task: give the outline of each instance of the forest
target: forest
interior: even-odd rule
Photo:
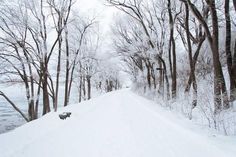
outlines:
[[[99,91],[103,93],[114,91],[125,87],[124,78],[120,77],[121,72],[132,81],[131,89],[139,94],[155,101],[165,108],[179,112],[189,119],[200,119],[201,123],[226,134],[236,134],[236,117],[235,113],[236,85],[236,0],[102,0],[103,5],[107,8],[113,8],[115,13],[109,25],[111,35],[103,37],[100,28],[104,27],[97,16],[80,14],[79,9],[75,6],[80,3],[75,0],[0,0],[0,83],[4,86],[19,84],[24,88],[27,109],[27,113],[20,109],[18,104],[0,88],[0,96],[10,105],[28,122],[36,119],[50,112],[57,111],[58,107],[69,106],[72,88],[76,88],[77,102],[91,99],[94,91]],[[109,57],[101,54],[107,49],[103,47],[109,47]],[[108,40],[110,44],[104,44],[104,40]]]
[[[236,15],[236,1],[224,0],[181,0],[177,1],[167,0],[152,0],[148,1],[132,0],[123,1],[113,0],[109,0],[109,5],[115,7],[123,13],[121,17],[116,19],[116,24],[112,29],[114,34],[113,41],[115,50],[126,64],[128,73],[130,74],[135,90],[165,107],[181,112],[190,120],[194,117],[202,117],[206,123],[201,122],[226,134],[235,133],[235,117],[234,113],[235,108],[234,103],[236,94],[235,90],[236,86],[236,37],[235,39],[236,27],[235,21]]]

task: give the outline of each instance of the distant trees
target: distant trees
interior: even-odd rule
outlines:
[[[101,91],[109,92],[117,90],[121,88],[122,88],[121,80],[119,74],[119,68],[121,67],[112,64],[112,61],[107,61],[101,60],[100,63],[99,69],[96,77],[97,79],[95,80],[96,84],[96,88]]]
[[[171,91],[171,97],[173,101],[180,91],[178,84],[183,84],[183,82],[179,82],[177,64],[178,58],[183,51],[180,47],[184,47],[189,59],[181,64],[188,64],[189,68],[188,77],[186,80],[185,93],[192,91],[192,109],[197,106],[198,94],[197,78],[199,75],[196,70],[198,66],[198,59],[201,54],[203,45],[209,46],[211,53],[211,57],[213,69],[214,85],[214,111],[215,115],[226,109],[230,108],[230,102],[234,101],[235,93],[234,60],[235,54],[233,54],[231,45],[233,45],[231,38],[232,31],[230,9],[231,1],[222,1],[222,5],[218,5],[215,0],[198,1],[184,0],[175,1],[149,0],[150,1],[134,0],[123,1],[119,0],[107,0],[108,5],[113,6],[124,12],[120,15],[127,19],[117,19],[117,24],[113,27],[113,31],[116,36],[114,42],[116,50],[122,57],[134,79],[137,86],[144,87],[144,91],[148,89],[152,91],[155,91],[165,98],[170,99],[169,91]],[[222,47],[219,42],[220,31],[223,24],[225,25],[225,55],[227,59],[227,64],[230,81],[230,98],[227,92],[225,80],[221,61],[223,60],[221,51]],[[224,9],[224,22],[219,17],[220,9]],[[162,84],[166,81],[165,88]],[[203,42],[207,39],[207,43]],[[170,81],[171,87],[169,85]]]
[[[130,16],[130,20],[129,25],[125,28],[118,28],[118,31],[114,31],[119,34],[120,38],[120,42],[115,42],[117,49],[118,53],[123,54],[125,62],[134,62],[132,63],[128,63],[130,67],[130,65],[137,66],[133,70],[141,71],[141,73],[145,73],[147,84],[149,89],[153,87],[156,88],[156,77],[157,77],[155,73],[157,70],[160,71],[160,91],[164,94],[163,89],[164,91],[164,80],[166,83],[166,90],[168,100],[170,96],[169,91],[169,81],[167,75],[167,68],[166,63],[162,56],[164,47],[166,43],[163,39],[165,39],[166,35],[164,29],[166,21],[166,16],[163,12],[159,13],[156,7],[158,7],[153,0],[151,3],[151,7],[142,8],[142,1],[130,1],[124,2],[113,0],[108,0],[108,3],[116,7],[121,10],[126,14]],[[159,35],[159,28],[163,29],[161,35]],[[175,82],[172,87],[175,92]],[[153,12],[145,11],[150,9],[150,10],[154,10]],[[160,1],[160,4],[164,4],[164,1]],[[129,32],[130,27],[131,27],[131,31]],[[125,45],[129,43],[129,46]],[[146,89],[146,86],[143,87]],[[134,24],[131,23],[134,22]],[[129,59],[126,58],[129,57]]]

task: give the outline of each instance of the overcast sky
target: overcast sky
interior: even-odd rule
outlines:
[[[113,7],[109,7],[104,5],[106,1],[107,0],[77,0],[76,6],[78,6],[78,7],[83,14],[90,14],[92,17],[95,14],[96,17],[98,18],[103,31],[103,32],[110,28],[110,25],[114,12],[117,10]]]
[[[113,14],[118,10],[113,7],[109,7],[105,5],[106,0],[77,0],[75,8],[76,7],[78,7],[79,11],[79,14],[86,15],[87,17],[87,15],[92,18],[92,17],[96,17],[96,19],[99,23],[99,29],[100,39],[102,39],[104,44],[103,46],[105,50],[106,48],[106,47],[111,40],[110,39],[110,26],[112,22]],[[106,43],[108,44],[105,44]]]
[[[100,24],[100,32],[102,43],[102,52],[99,52],[104,58],[105,59],[118,64],[121,61],[116,57],[114,57],[115,55],[112,48],[111,33],[111,29],[110,31],[111,26],[114,21],[114,14],[118,12],[118,10],[117,9],[113,7],[109,7],[105,5],[104,5],[106,0],[77,0],[76,7],[77,7],[81,10],[79,12],[83,14],[87,14],[91,16],[95,16],[93,15],[95,14]],[[120,74],[124,84],[126,85],[130,85],[131,81],[130,80],[128,76],[127,78],[127,74],[122,72]]]

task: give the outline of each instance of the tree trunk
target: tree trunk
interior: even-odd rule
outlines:
[[[236,76],[236,41],[235,39],[234,49],[233,53],[232,66],[231,72],[233,76]],[[233,89],[235,90],[230,91],[233,93],[231,94],[232,98],[230,99],[235,100],[236,98],[236,88]],[[235,77],[232,79],[234,85],[235,83],[236,85],[236,78]]]
[[[67,25],[65,25],[65,33],[66,49],[66,71],[65,86],[64,101],[64,106],[67,106],[69,101],[68,97],[68,93],[69,79],[69,70],[70,72],[69,63],[69,47],[68,34]]]
[[[157,85],[156,84],[156,78],[155,74],[156,76],[154,69],[154,63],[152,63],[151,68],[151,75],[153,82],[153,86],[155,90],[156,88]]]
[[[234,69],[233,68],[231,48],[231,21],[229,7],[229,0],[225,0],[225,19],[226,25],[225,29],[226,33],[225,44],[225,50],[227,58],[227,66],[229,75],[230,83],[230,101],[234,101],[236,98],[235,94],[236,90],[236,82],[233,80],[236,80],[236,77],[233,72]],[[226,108],[229,106],[225,106]]]
[[[232,70],[231,68],[232,71],[231,72],[234,77],[232,80],[234,85],[236,85],[236,38],[235,40],[234,49],[232,63]],[[234,100],[236,99],[236,90],[234,87],[234,90],[231,91],[233,94],[230,95],[234,97],[230,98]],[[236,0],[233,0],[233,4],[236,12]]]
[[[168,7],[169,21],[170,32],[169,47],[169,52],[170,68],[172,80],[172,89],[171,87],[172,94],[172,98],[174,99],[176,98],[177,86],[177,76],[176,59],[176,48],[174,36],[174,21],[171,8],[171,0],[168,0],[168,5],[167,3]],[[171,62],[172,58],[173,56],[173,62]]]
[[[223,98],[223,104],[224,108],[229,108],[228,98],[226,88],[225,82],[224,78],[221,64],[219,58],[219,33],[218,20],[216,8],[215,4],[215,0],[212,0],[212,1],[208,3],[212,17],[212,24],[213,30],[211,48],[213,53],[213,57],[214,75],[215,75],[214,80],[214,87],[215,99],[214,97],[215,105],[215,113],[219,113],[221,110],[221,101]]]
[[[43,115],[44,115],[49,112],[50,112],[50,105],[49,100],[48,85],[48,78],[47,65],[43,65],[43,70],[42,68],[43,72],[42,86],[43,92]]]
[[[79,89],[79,102],[83,101],[82,100],[82,76],[80,76]]]
[[[195,71],[192,55],[192,48],[190,38],[189,20],[189,8],[187,3],[185,3],[185,12],[186,16],[185,20],[186,34],[187,40],[188,52],[189,56],[190,72],[190,77],[192,78],[193,86],[193,96],[192,109],[196,107],[197,105],[197,84],[195,76]]]
[[[92,99],[91,98],[91,76],[86,76],[87,84],[87,92],[88,100]]]
[[[147,72],[147,76],[146,76],[149,89],[151,89],[151,73],[150,69],[149,62],[148,60],[145,60],[145,63]]]
[[[160,74],[159,79],[159,86],[158,91],[160,94],[164,96],[164,73],[163,75],[164,70],[163,70],[161,61],[159,60],[158,59],[159,71],[159,76]]]
[[[39,23],[40,27],[40,33],[42,40],[43,44],[42,45],[41,60],[42,64],[41,68],[43,75],[42,80],[43,98],[43,115],[44,115],[49,112],[50,112],[49,92],[48,91],[48,59],[47,42],[47,31],[46,22],[46,18],[44,14],[43,7],[43,0],[39,1],[41,2],[40,4],[41,18],[39,18],[43,21]]]
[[[86,89],[85,82],[86,84],[85,77],[86,76],[82,76],[82,83],[83,81],[82,85],[83,97],[85,101],[86,99]]]
[[[233,0],[233,4],[236,12],[236,0]]]
[[[59,34],[60,36],[58,42],[58,50],[59,48],[58,53],[58,59],[57,68],[56,83],[56,88],[54,101],[53,105],[54,107],[54,111],[57,111],[58,101],[59,85],[60,79],[61,63],[61,59],[62,39],[61,34]]]
[[[37,92],[37,96],[35,104],[35,112],[34,110],[35,116],[34,114],[36,120],[38,117],[38,109],[40,97],[41,86],[42,82],[42,74],[40,71],[39,76],[39,80]]]
[[[201,47],[203,43],[205,40],[205,34],[204,36],[199,43],[197,49],[194,54],[193,59],[193,69],[194,67],[193,71],[195,71],[196,64],[198,59],[198,57],[200,53]],[[189,92],[191,85],[193,80],[191,74],[188,79],[187,85],[185,89],[185,92]]]
[[[73,79],[75,67],[74,65],[71,70],[70,78],[69,82],[68,93],[68,99],[70,100],[71,91],[72,87]]]
[[[170,98],[170,91],[168,90],[170,90],[168,77],[167,72],[167,70],[165,62],[158,54],[157,56],[156,54],[155,59],[161,62],[163,66],[163,69],[161,69],[163,72],[163,76],[164,78],[162,79],[166,81],[166,90],[167,100],[171,99]],[[164,81],[163,82],[164,84]]]

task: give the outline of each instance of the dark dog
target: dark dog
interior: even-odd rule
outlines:
[[[63,120],[67,118],[68,117],[70,117],[71,113],[72,112],[64,112],[61,114],[59,114],[59,118]]]

